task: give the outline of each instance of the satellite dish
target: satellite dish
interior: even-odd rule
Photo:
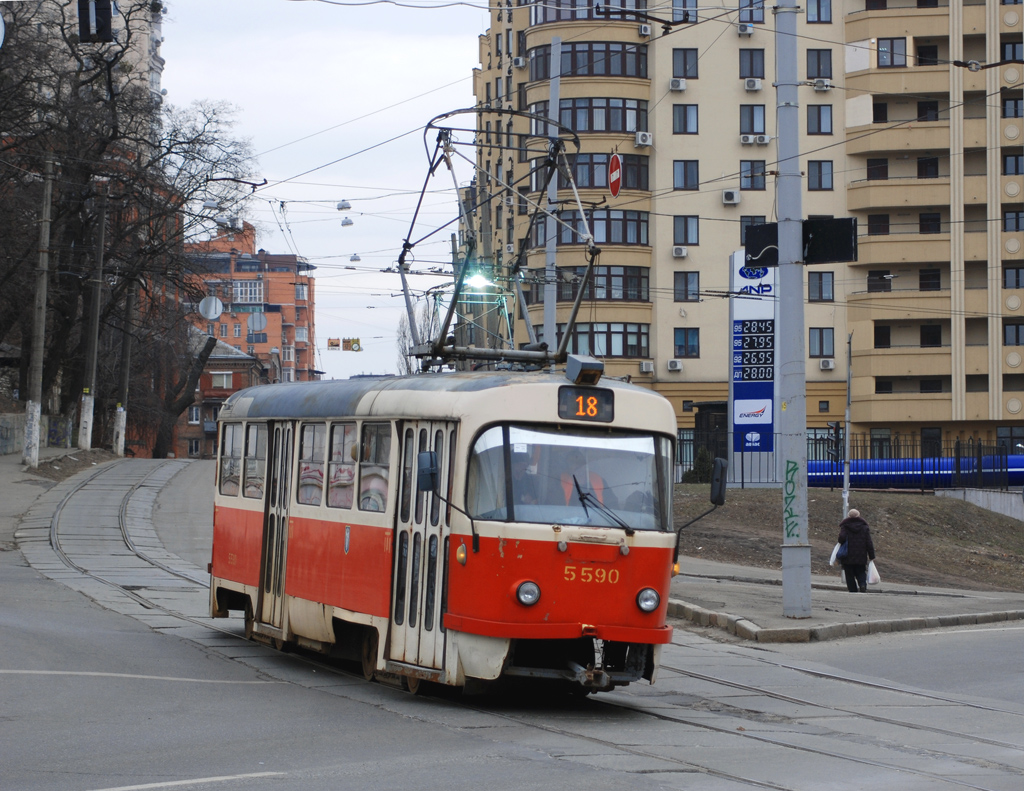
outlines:
[[[208,320],[213,320],[219,317],[223,312],[224,307],[222,302],[218,297],[212,296],[207,296],[200,301],[199,306],[199,312],[202,317]]]
[[[248,318],[248,328],[251,333],[255,333],[262,332],[267,326],[267,318],[263,312],[250,314]]]

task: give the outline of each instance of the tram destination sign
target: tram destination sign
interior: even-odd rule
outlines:
[[[563,419],[593,422],[612,422],[614,418],[614,393],[611,389],[571,386],[561,386],[558,392],[558,416]]]

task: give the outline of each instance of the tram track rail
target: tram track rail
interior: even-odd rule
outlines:
[[[992,787],[959,777],[804,744],[798,744],[772,734],[746,729],[742,725],[709,723],[706,719],[644,706],[641,699],[623,700],[631,694],[622,690],[607,697],[587,700],[578,705],[625,712],[781,749],[871,767],[940,784],[983,791],[998,791],[998,786]],[[615,741],[574,729],[537,721],[535,717],[478,705],[445,693],[438,700],[461,709],[495,717],[522,727],[581,741],[605,749],[657,762],[663,766],[643,773],[672,773],[664,764],[679,767],[675,771],[705,775],[741,785],[777,791],[794,791],[791,786],[723,770],[708,763],[679,757]],[[1024,753],[1023,745],[997,739],[893,718],[777,692],[770,689],[662,663],[661,672],[672,674],[843,717],[851,716],[892,727],[941,736],[967,743]],[[170,608],[151,599],[134,589],[86,568],[69,553],[61,534],[61,517],[77,495],[105,475],[125,462],[116,462],[92,472],[67,492],[57,505],[50,522],[50,546],[68,568],[117,590],[148,610],[154,610],[196,626],[246,641],[244,634]],[[1014,717],[1024,717],[1022,712],[909,688],[858,679],[746,654],[743,658],[817,678],[940,703],[947,703]],[[128,527],[128,512],[132,499],[168,461],[154,467],[130,485],[121,498],[117,515],[118,528],[125,545],[141,562],[195,585],[209,587],[209,582],[153,558],[137,546]],[[353,680],[362,680],[362,674],[321,656],[298,649],[289,655],[297,662]],[[961,762],[974,761],[969,755],[922,747],[914,748],[922,758],[941,758]],[[1024,769],[1002,762],[986,760],[984,766],[1005,776],[1024,778]],[[733,717],[756,719],[758,711],[723,705]],[[885,749],[898,747],[878,741],[875,746]]]

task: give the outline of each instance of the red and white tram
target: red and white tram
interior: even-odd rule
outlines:
[[[288,643],[362,659],[364,673],[405,677],[412,689],[423,679],[458,687],[510,676],[563,679],[593,692],[655,677],[661,648],[672,636],[665,617],[677,536],[671,526],[673,445],[677,419],[668,401],[653,392],[617,380],[582,386],[551,373],[491,372],[371,378],[262,386],[235,393],[220,410],[210,609],[216,618],[244,609],[247,634],[279,646]]]

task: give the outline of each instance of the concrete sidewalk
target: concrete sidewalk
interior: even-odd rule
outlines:
[[[41,494],[53,487],[55,482],[35,473],[22,464],[22,452],[0,455],[0,544],[13,543],[15,530],[21,518]],[[76,449],[49,447],[40,447],[38,454],[40,462],[74,454]]]

